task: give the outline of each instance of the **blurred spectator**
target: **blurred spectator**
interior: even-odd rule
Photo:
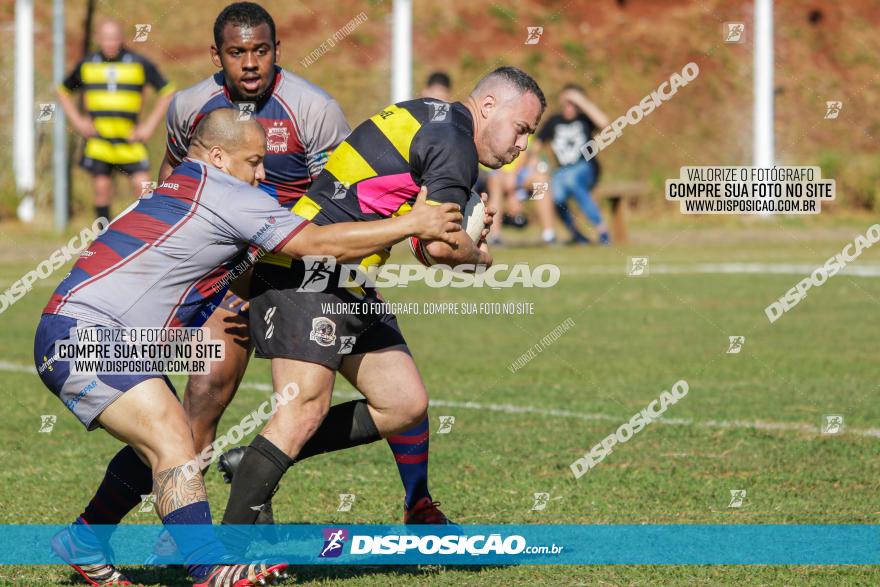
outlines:
[[[542,228],[542,241],[549,244],[555,242],[553,200],[547,189],[548,175],[548,165],[536,155],[532,149],[528,149],[512,162],[497,170],[487,170],[486,184],[490,205],[498,210],[490,231],[489,242],[496,245],[502,243],[501,234],[502,225],[522,228],[526,226],[527,220],[523,212],[523,203],[527,200],[534,200],[539,221]]]
[[[561,113],[551,115],[537,135],[540,142],[536,147],[548,142],[559,166],[552,176],[550,184],[556,209],[572,237],[571,244],[586,244],[591,242],[576,226],[567,204],[568,198],[573,197],[589,221],[595,225],[599,233],[600,242],[606,245],[610,243],[608,228],[604,222],[599,207],[590,195],[599,178],[599,166],[596,158],[587,161],[580,151],[596,130],[606,127],[609,122],[607,117],[594,103],[589,100],[581,87],[571,84],[565,87],[560,95]]]
[[[174,88],[150,61],[124,47],[122,30],[118,22],[107,20],[99,26],[96,38],[99,49],[78,63],[58,89],[59,101],[75,131],[86,139],[81,165],[93,176],[94,203],[97,216],[111,218],[110,207],[113,188],[112,171],[118,169],[129,176],[135,197],[139,197],[144,190],[144,184],[150,181],[148,155],[145,143],[162,120],[173,95]],[[142,123],[137,122],[142,109],[144,88],[148,84],[154,87],[159,96],[153,109]],[[83,91],[85,111],[81,113],[72,97],[75,91]]]
[[[442,71],[438,71],[430,74],[427,79],[421,94],[421,97],[429,98],[449,102],[451,95],[451,80],[449,75]]]

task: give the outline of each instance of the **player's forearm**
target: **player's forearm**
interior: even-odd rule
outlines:
[[[456,245],[452,246],[444,242],[436,241],[428,243],[426,247],[429,254],[434,261],[438,264],[448,265],[452,267],[459,265],[477,265],[482,264],[485,260],[481,252],[477,246],[466,233],[460,232],[456,239]]]
[[[375,252],[392,246],[396,243],[415,234],[415,229],[407,214],[394,218],[365,222],[349,222],[333,224],[324,226],[308,225],[282,249],[282,253],[297,258],[307,255],[330,255],[340,262],[358,261]]]
[[[71,95],[62,90],[57,90],[58,100],[64,112],[74,127],[78,131],[85,117],[79,110],[73,100]]]

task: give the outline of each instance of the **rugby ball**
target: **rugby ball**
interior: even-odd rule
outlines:
[[[463,229],[475,243],[478,241],[484,228],[483,218],[484,218],[485,207],[479,195],[472,191],[463,211],[462,212],[462,225]],[[426,250],[426,243],[424,243],[417,237],[414,236],[409,238],[409,244],[411,252],[419,262],[428,267],[432,266],[436,263]]]

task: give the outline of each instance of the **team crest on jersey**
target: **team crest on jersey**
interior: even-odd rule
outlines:
[[[288,146],[290,135],[288,130],[281,121],[277,121],[270,127],[266,130],[267,151],[274,153],[284,153],[288,151]]]
[[[314,341],[321,346],[332,346],[336,341],[335,330],[336,326],[334,322],[324,317],[321,317],[312,319],[312,330],[310,334],[309,339]]]

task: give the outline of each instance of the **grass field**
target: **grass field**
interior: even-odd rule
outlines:
[[[772,325],[763,309],[810,272],[796,267],[786,274],[693,272],[700,264],[749,263],[818,266],[874,222],[869,219],[832,222],[816,228],[772,219],[765,222],[695,227],[636,227],[637,244],[606,249],[514,246],[496,250],[496,262],[558,263],[563,274],[557,287],[546,289],[429,289],[423,285],[384,292],[390,302],[534,302],[534,316],[400,315],[400,321],[433,398],[431,454],[432,492],[450,518],[461,523],[869,523],[877,520],[880,365],[877,361],[876,314],[880,300],[880,278],[837,275]],[[103,433],[87,434],[29,370],[33,335],[39,313],[63,273],[58,272],[0,316],[0,384],[7,420],[0,434],[0,523],[66,523],[80,512],[119,444]],[[297,568],[297,582],[304,584],[382,585],[867,585],[880,583],[880,573],[871,567],[517,566],[508,567],[407,569]],[[387,445],[377,444],[308,460],[290,471],[274,501],[277,520],[287,523],[399,523],[402,493]],[[690,393],[665,414],[673,422],[650,425],[577,481],[568,465],[681,378],[689,383]],[[5,289],[63,241],[4,226],[0,285]],[[267,397],[268,361],[253,361],[241,391],[219,427],[224,431]],[[68,567],[0,568],[0,585],[76,584]],[[556,326],[570,317],[576,325],[515,374],[507,367]],[[132,569],[129,576],[148,585],[188,585],[177,570]],[[222,512],[229,489],[214,470],[206,479],[214,513]],[[841,436],[821,436],[818,431],[823,414],[843,414],[846,428]],[[624,275],[628,256],[648,256],[649,276],[637,278]],[[852,265],[880,268],[880,250],[868,250]],[[51,434],[39,434],[40,414],[59,414]],[[352,512],[336,512],[341,492],[357,495]],[[729,335],[746,336],[741,354],[727,354]],[[728,508],[731,489],[747,490],[742,508]],[[551,494],[545,511],[532,511],[534,492]],[[451,433],[436,434],[440,416],[456,416]],[[126,523],[156,523],[151,514],[132,514]]]

